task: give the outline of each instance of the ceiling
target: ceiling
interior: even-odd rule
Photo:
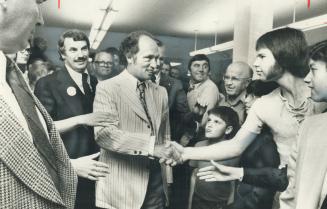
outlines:
[[[216,32],[222,40],[229,40],[233,39],[233,25],[235,17],[235,6],[239,0],[114,0],[113,5],[113,9],[118,10],[114,22],[109,31],[114,32],[129,32],[141,29],[149,31],[157,35],[163,35],[179,37],[193,37],[196,29],[199,37],[213,37]],[[58,0],[49,0],[42,5],[44,16],[46,26],[83,29],[87,30],[91,28],[94,12],[97,5],[102,0],[60,0],[60,10],[58,7]],[[319,0],[311,1],[311,6],[309,10],[307,7],[307,0],[274,0],[274,25],[275,27],[287,24],[292,22],[293,9],[296,4],[296,19],[299,20],[327,13],[327,0]],[[252,2],[257,0],[248,0]],[[263,0],[267,2],[272,0]]]

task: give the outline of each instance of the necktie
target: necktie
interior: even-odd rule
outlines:
[[[35,110],[36,105],[34,100],[29,89],[26,84],[20,72],[15,67],[7,70],[7,81],[13,92],[19,105],[26,120],[30,131],[33,138],[33,142],[52,180],[58,191],[60,191],[60,181],[57,172],[56,160],[54,152],[51,146],[38,115],[36,109]]]
[[[145,87],[146,87],[144,82],[139,82],[138,80],[137,87],[137,88],[139,92],[140,101],[141,101],[143,107],[147,117],[150,124],[151,130],[151,135],[154,135],[154,130],[152,121],[150,116],[149,113],[146,102],[145,97]]]
[[[87,97],[91,97],[92,93],[91,89],[87,81],[88,77],[88,74],[86,73],[82,73],[82,83],[84,91],[84,93]]]

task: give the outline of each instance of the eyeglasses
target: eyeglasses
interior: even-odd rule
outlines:
[[[223,81],[226,82],[226,81],[239,82],[242,80],[251,80],[251,78],[245,78],[235,77],[223,76]]]
[[[25,54],[26,53],[30,55],[32,53],[30,48],[26,48],[22,50],[21,49],[20,53]]]
[[[99,61],[95,61],[95,63],[101,67],[109,67],[113,65],[113,62],[109,62]]]

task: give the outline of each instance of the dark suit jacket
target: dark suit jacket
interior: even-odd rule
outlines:
[[[167,91],[168,95],[168,99],[170,115],[171,135],[172,139],[178,141],[184,133],[185,129],[182,122],[185,115],[185,114],[189,112],[189,108],[188,107],[186,94],[183,88],[183,86],[180,80],[161,74],[159,85],[165,87]]]
[[[67,70],[63,69],[62,71],[58,71],[41,79],[36,83],[35,90],[35,94],[39,99],[52,117],[54,121],[61,120],[80,115],[90,113],[92,112],[93,106],[94,95],[90,98],[85,96],[70,76]],[[81,126],[65,133],[61,135],[70,158],[76,158],[94,153],[96,152],[96,146],[94,139],[93,128],[85,126]],[[95,91],[96,80],[91,76],[91,86]]]
[[[91,76],[91,86],[93,90],[93,95],[89,98],[83,94],[77,85],[70,76],[67,69],[63,69],[40,79],[36,84],[35,89],[35,94],[50,114],[54,121],[61,120],[80,115],[90,113],[93,111],[93,103],[96,84],[96,79]],[[69,156],[69,157],[73,159],[92,154],[100,150],[99,149],[94,140],[94,132],[93,127],[81,126],[60,135],[63,141]],[[86,209],[94,206],[94,183],[86,179],[80,178],[79,177],[77,193],[77,200],[75,208],[81,208],[80,205],[84,205]],[[87,201],[90,205],[87,207],[83,201]]]

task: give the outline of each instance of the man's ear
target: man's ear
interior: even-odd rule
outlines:
[[[225,131],[225,135],[226,135],[230,134],[233,130],[233,127],[231,126],[227,126]]]

